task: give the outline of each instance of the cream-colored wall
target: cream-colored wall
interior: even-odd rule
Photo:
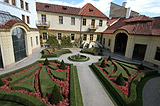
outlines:
[[[130,58],[132,58],[134,49],[134,45],[137,44],[143,44],[147,45],[146,53],[144,59],[144,61],[159,65],[160,67],[160,61],[154,59],[155,57],[157,47],[160,47],[160,37],[158,36],[142,35],[131,35],[126,32],[127,31],[121,30],[116,31],[114,34],[103,34],[103,38],[107,39],[106,40],[106,42],[104,46],[106,48],[108,48],[112,51],[110,52],[114,52],[115,38],[118,33],[126,33],[128,35],[128,39],[126,49],[125,57]],[[110,38],[111,40],[111,45],[112,46],[108,47],[108,42]]]
[[[96,30],[95,32],[104,32],[102,31],[106,30],[107,26],[106,22],[107,24],[107,18],[103,18],[91,17],[82,17],[82,31],[88,31],[88,29],[91,25],[92,18],[93,19],[95,19],[95,27],[99,28],[97,29]],[[99,20],[103,20],[103,22],[102,27],[99,26]],[[86,19],[86,26],[83,25],[83,19]]]
[[[35,45],[36,41],[34,40],[36,39],[35,36],[38,36],[39,38],[39,31],[30,31],[25,27],[27,26],[23,26],[24,24],[21,25],[17,24],[18,25],[14,25],[11,29],[1,29],[0,32],[0,43],[2,56],[4,69],[8,68],[6,69],[8,69],[14,66],[15,64],[14,50],[13,46],[12,35],[13,28],[14,29],[18,27],[22,28],[25,32],[25,38],[26,48],[26,52],[27,56],[28,56],[32,54],[32,50],[35,48],[36,48],[40,47],[40,43],[37,45]],[[30,37],[33,37],[33,43],[34,45],[32,49],[31,44]]]
[[[95,27],[98,26],[98,29],[94,32],[103,32],[107,27],[106,22],[107,24],[107,18],[90,17],[86,17],[75,15],[63,14],[57,13],[45,12],[39,11],[37,12],[38,14],[38,20],[39,20],[43,19],[41,17],[42,14],[46,15],[46,21],[49,21],[50,23],[50,27],[47,29],[62,30],[77,31],[88,31],[88,27],[89,28],[91,24],[91,20],[94,19],[95,19]],[[63,16],[63,24],[59,24],[59,16]],[[75,25],[71,25],[71,17],[75,17]],[[83,18],[85,18],[87,20],[86,25],[87,26],[83,26],[82,23],[83,23]],[[103,22],[102,27],[99,27],[99,20],[103,20]],[[82,26],[82,30],[81,28],[81,24]]]
[[[50,22],[50,26],[49,29],[62,30],[67,30],[76,31],[80,31],[80,19],[81,17],[75,15],[63,14],[56,13],[46,12],[38,11],[38,20],[39,20],[43,19],[41,18],[41,14],[47,15],[46,16],[46,21],[49,21]],[[63,24],[59,24],[59,16],[63,16]],[[71,25],[71,17],[75,17],[75,25]]]

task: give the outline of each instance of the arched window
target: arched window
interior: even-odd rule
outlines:
[[[25,58],[26,57],[26,53],[25,38],[25,33],[23,29],[21,28],[15,28],[12,32],[12,36],[13,46],[14,50],[15,62],[19,61]]]

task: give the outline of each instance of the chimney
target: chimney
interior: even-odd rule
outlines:
[[[128,9],[127,7],[126,15],[126,19],[130,18],[131,11],[130,6]]]
[[[122,5],[124,8],[126,6],[127,2],[124,1]]]

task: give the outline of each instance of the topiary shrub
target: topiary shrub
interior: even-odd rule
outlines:
[[[61,93],[60,92],[60,88],[56,85],[55,85],[52,93],[49,99],[49,102],[52,104],[56,104],[63,100],[63,97]]]
[[[0,86],[6,85],[5,84],[0,78]]]
[[[124,78],[123,77],[122,72],[118,77],[115,82],[117,85],[125,86]]]
[[[112,59],[110,55],[107,60],[108,61],[112,61]]]
[[[59,68],[63,70],[67,69],[66,68],[66,66],[63,60],[62,61],[60,64]]]
[[[106,67],[105,60],[103,60],[100,66],[100,67],[105,68]]]
[[[144,67],[142,62],[138,67],[139,70],[144,70]]]
[[[49,65],[49,62],[47,58],[46,58],[43,65]]]

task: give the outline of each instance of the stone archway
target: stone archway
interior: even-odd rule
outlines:
[[[128,38],[127,34],[123,33],[118,33],[116,36],[115,40],[114,53],[119,53],[117,54],[125,55],[126,48],[127,44]]]

